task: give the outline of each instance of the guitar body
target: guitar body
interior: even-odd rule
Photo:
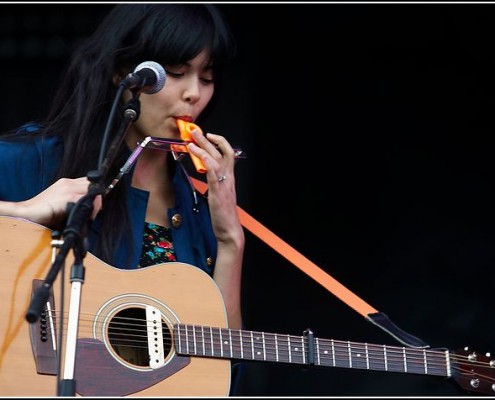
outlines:
[[[60,379],[75,379],[76,395],[113,396],[227,396],[230,388],[230,360],[205,357],[188,357],[175,353],[172,340],[161,364],[154,368],[136,363],[120,356],[113,346],[109,333],[112,328],[112,319],[128,309],[144,310],[149,308],[162,314],[162,323],[172,331],[164,334],[174,338],[173,324],[182,323],[226,327],[227,323],[225,308],[220,291],[208,275],[196,267],[182,263],[169,263],[136,270],[121,270],[104,263],[89,252],[84,260],[85,276],[80,291],[79,318],[71,321],[77,321],[77,346],[74,369],[65,360],[71,292],[77,294],[77,284],[72,288],[70,277],[74,256],[69,252],[63,271],[59,272],[53,286],[53,296],[49,302],[52,309],[38,321],[29,324],[25,318],[33,293],[33,283],[41,284],[47,275],[52,263],[51,231],[43,226],[21,219],[0,216],[0,231],[4,232],[0,245],[2,301],[0,313],[0,396],[22,396],[51,397],[57,394],[57,371],[59,351],[53,348],[58,345],[59,324],[63,302],[64,321]],[[60,293],[62,278],[65,282],[63,299]],[[50,311],[57,317],[50,318]]]

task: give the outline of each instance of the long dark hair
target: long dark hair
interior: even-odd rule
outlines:
[[[79,45],[73,54],[47,117],[42,124],[44,134],[62,136],[64,144],[64,153],[58,174],[56,178],[85,176],[89,171],[97,168],[101,142],[117,89],[112,80],[116,71],[130,72],[143,61],[154,61],[166,66],[183,63],[193,58],[206,48],[210,50],[215,82],[215,94],[217,96],[223,67],[235,56],[235,44],[231,32],[219,10],[212,4],[185,4],[118,4],[112,8],[92,35]],[[96,255],[105,261],[110,262],[112,250],[119,240],[121,232],[128,228],[125,200],[122,185],[117,185],[105,199],[103,211],[103,230]],[[121,149],[107,175],[112,179],[124,162],[124,149]],[[114,123],[118,126],[122,117],[118,115]]]

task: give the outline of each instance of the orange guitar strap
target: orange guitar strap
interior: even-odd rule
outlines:
[[[247,229],[308,275],[340,299],[371,322],[387,332],[403,344],[412,347],[430,347],[421,340],[403,331],[390,321],[390,319],[383,313],[378,311],[340,283],[335,279],[299,252],[276,235],[238,206],[237,207],[241,224]],[[207,183],[192,177],[190,177],[196,189],[201,193],[207,192]]]

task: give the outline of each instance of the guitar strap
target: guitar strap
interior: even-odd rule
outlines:
[[[420,339],[404,331],[394,324],[387,315],[375,309],[303,255],[276,235],[238,206],[237,207],[241,224],[248,230],[262,240],[280,254],[352,308],[363,316],[370,322],[382,329],[404,345],[417,348],[426,348],[430,346]],[[202,193],[206,193],[207,189],[207,184],[201,180],[191,177],[192,182],[196,190]]]

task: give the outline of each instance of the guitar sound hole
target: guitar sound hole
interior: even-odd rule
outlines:
[[[142,367],[149,367],[150,363],[150,359],[148,349],[148,339],[146,323],[146,312],[144,308],[136,307],[131,307],[122,310],[115,314],[109,324],[108,329],[108,338],[112,348],[118,356],[126,362],[135,366]],[[171,333],[167,325],[162,319],[164,358],[167,358],[171,351]]]

